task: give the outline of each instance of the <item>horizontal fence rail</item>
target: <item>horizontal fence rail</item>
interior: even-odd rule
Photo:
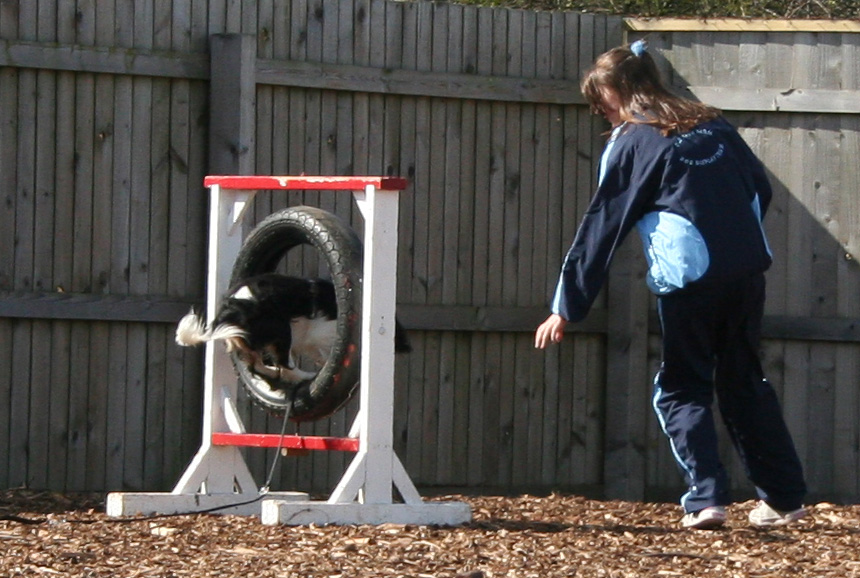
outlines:
[[[26,319],[131,322],[174,323],[192,308],[202,306],[198,300],[153,296],[128,296],[57,293],[0,293],[0,317]],[[481,306],[403,304],[398,307],[398,318],[407,329],[435,331],[490,332],[532,332],[546,316],[545,307],[522,307],[518,308]],[[764,316],[761,336],[766,339],[860,343],[860,319]],[[606,311],[597,310],[581,322],[570,324],[567,328],[568,333],[607,333]],[[649,320],[649,333],[659,334],[659,320],[653,312]]]
[[[524,78],[402,70],[338,64],[258,59],[255,76],[260,84],[356,92],[434,97],[562,104],[585,104],[576,81]],[[209,57],[205,54],[196,55],[134,49],[119,49],[72,45],[48,45],[0,40],[0,66],[108,74],[209,80]],[[727,111],[790,112],[833,114],[860,114],[860,96],[854,90],[805,89],[788,86],[776,88],[731,88],[715,86],[688,86],[684,89],[695,98]]]

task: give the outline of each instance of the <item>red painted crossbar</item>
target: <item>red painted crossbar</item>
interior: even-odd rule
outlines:
[[[270,448],[281,447],[285,449],[317,450],[330,451],[346,451],[357,452],[359,448],[359,440],[355,438],[344,438],[321,436],[302,436],[290,435],[282,436],[275,434],[245,434],[225,432],[213,432],[211,438],[212,444],[218,446],[236,446]]]
[[[211,175],[204,177],[204,187],[219,185],[225,189],[238,190],[362,190],[371,185],[380,190],[404,190],[408,184],[407,179],[400,177],[362,176],[253,176],[231,175]]]

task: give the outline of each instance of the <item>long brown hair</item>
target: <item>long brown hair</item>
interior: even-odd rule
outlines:
[[[581,89],[594,114],[603,114],[601,89],[608,88],[618,95],[621,105],[619,111],[621,120],[631,123],[654,125],[665,135],[687,132],[697,125],[720,115],[720,111],[708,105],[677,96],[669,91],[664,85],[653,58],[646,52],[644,43],[637,46],[635,51],[628,45],[611,49],[597,58],[594,65],[587,71],[581,82]]]

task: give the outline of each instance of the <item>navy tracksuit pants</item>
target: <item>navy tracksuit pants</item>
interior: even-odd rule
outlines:
[[[751,277],[689,287],[658,298],[658,308],[663,334],[663,357],[661,367],[655,379],[654,408],[671,445],[674,456],[684,473],[689,490],[680,500],[686,512],[694,512],[706,507],[730,504],[727,474],[719,458],[712,404],[715,392],[719,409],[731,439],[760,498],[779,510],[793,510],[801,507],[806,491],[801,465],[773,388],[764,377],[759,357],[760,328],[765,296],[765,281],[763,273]]]

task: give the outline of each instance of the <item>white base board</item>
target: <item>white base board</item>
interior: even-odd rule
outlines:
[[[308,500],[308,494],[301,492],[271,492],[257,496],[246,494],[182,494],[141,492],[137,493],[118,492],[108,494],[106,501],[106,512],[108,516],[115,517],[204,513],[227,515],[260,516],[262,504],[267,500],[276,499],[283,502]]]
[[[351,503],[332,503],[317,501],[285,501],[273,498],[265,499],[262,505],[261,520],[264,525],[352,525],[407,524],[453,526],[471,522],[471,507],[463,502],[431,502],[416,504],[373,504]]]

